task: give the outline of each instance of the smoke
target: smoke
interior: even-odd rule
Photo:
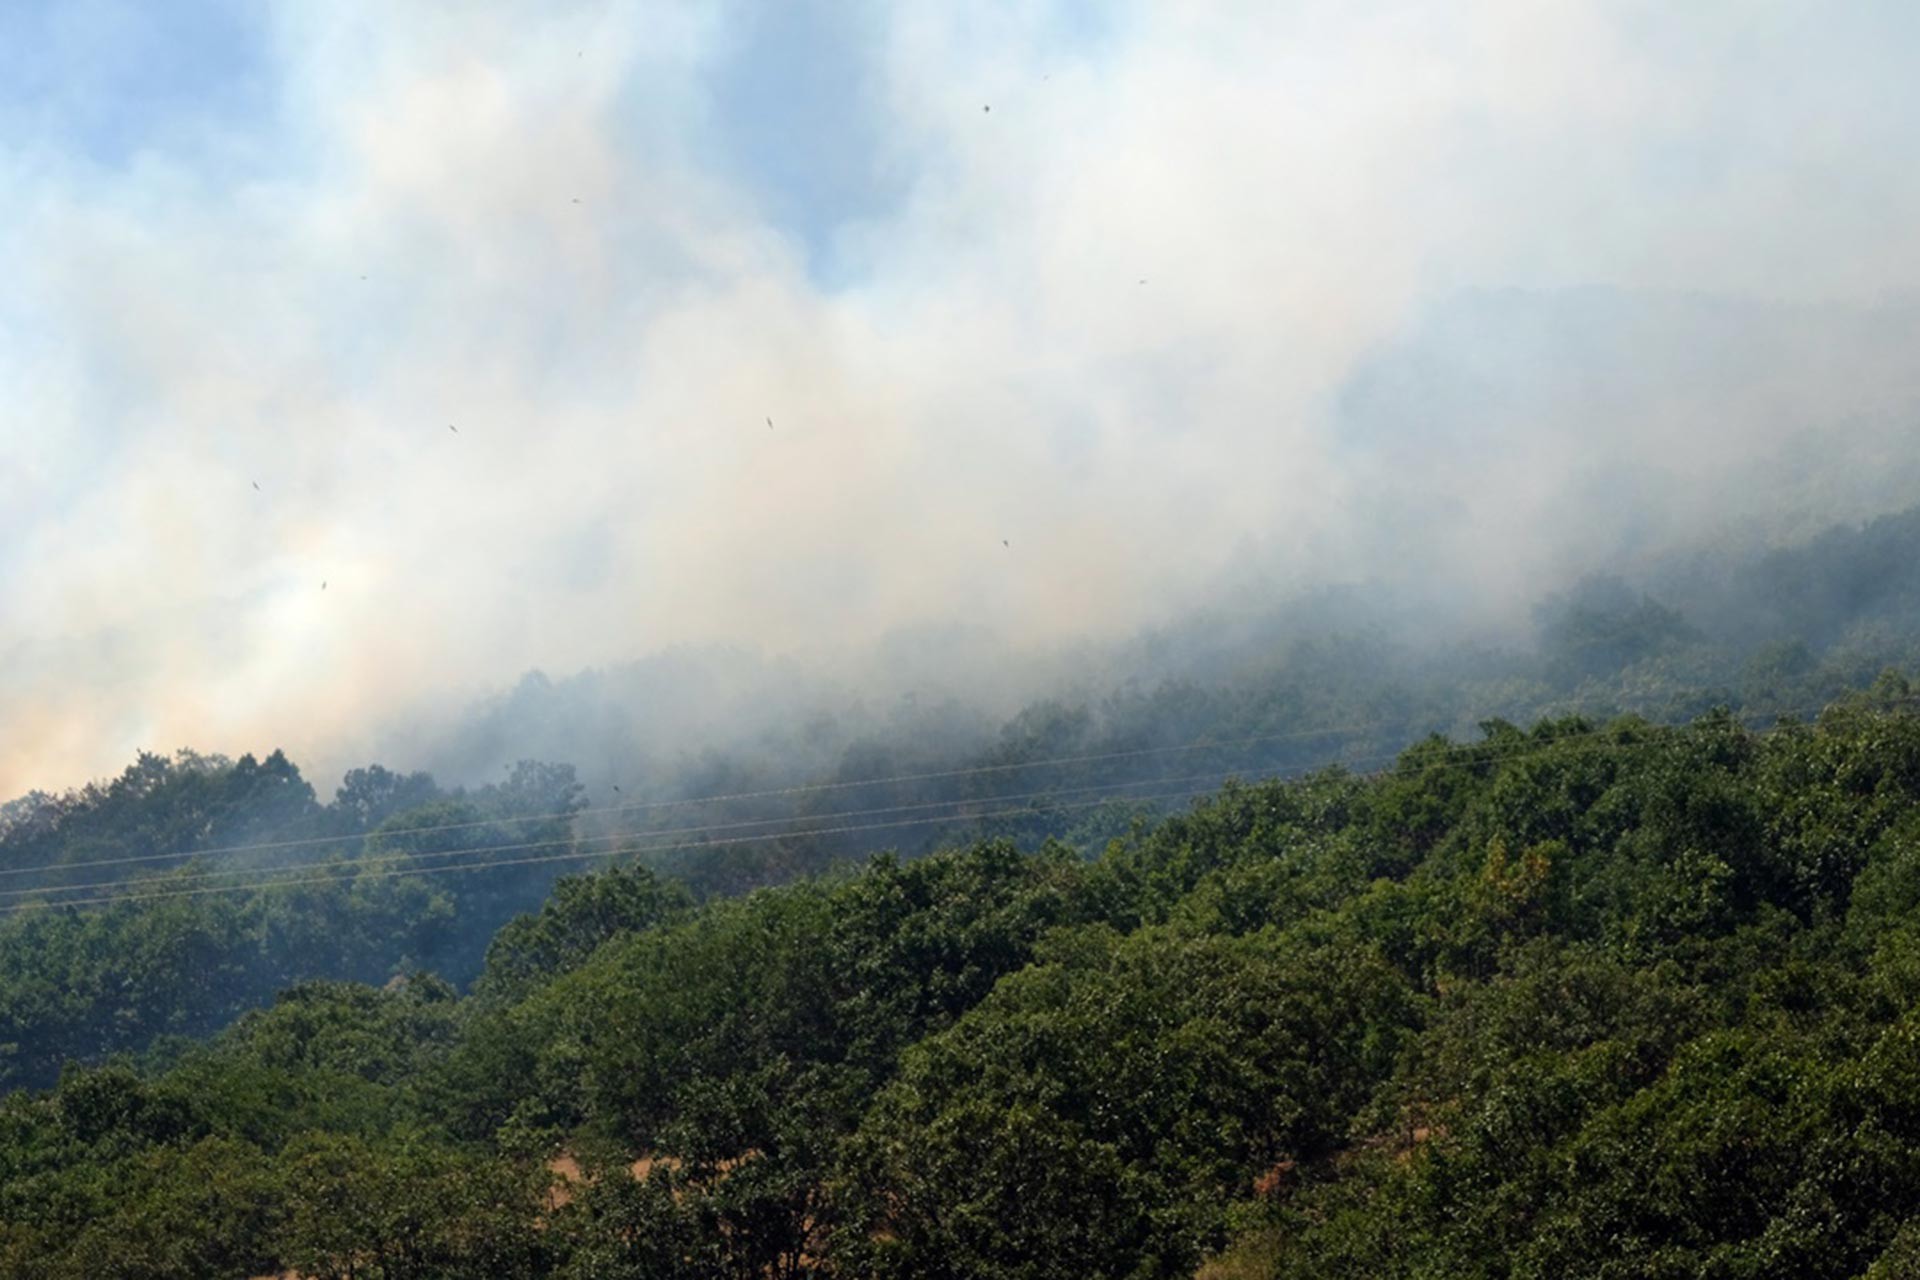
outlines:
[[[984,628],[1014,659],[969,639],[953,647],[989,683],[1071,670],[1073,652],[1194,611],[1352,581],[1409,584],[1452,597],[1462,618],[1516,619],[1556,576],[1736,530],[1763,539],[1903,505],[1910,486],[1920,177],[1910,166],[1920,115],[1904,59],[1920,20],[1895,3],[1655,6],[1598,0],[1399,3],[782,7],[645,5],[205,7],[177,39],[108,4],[16,19],[0,43],[48,67],[0,99],[0,234],[11,248],[0,328],[0,795],[102,772],[142,747],[279,745],[326,768],[365,759],[535,667],[560,674],[715,641],[818,672],[819,688],[859,695],[889,637]]]

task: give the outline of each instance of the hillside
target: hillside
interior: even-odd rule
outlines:
[[[1555,3],[496,4],[0,2],[0,1278],[8,1280],[1920,1280],[1920,167],[1920,6]]]
[[[305,983],[204,1044],[64,1074],[57,1088],[0,1102],[0,1257],[9,1276],[244,1276],[291,1266],[311,1276],[1186,1276],[1901,1276],[1920,1239],[1920,1073],[1913,1069],[1920,739],[1908,685],[1892,676],[1811,722],[1756,732],[1718,713],[1681,728],[1563,718],[1522,729],[1494,721],[1475,744],[1420,743],[1378,777],[1332,769],[1300,780],[1231,786],[1084,859],[1059,844],[1028,854],[997,840],[700,904],[640,867],[578,876],[494,939],[471,995],[424,976],[382,987]],[[564,1154],[587,1172],[568,1197],[552,1198],[550,1163]]]
[[[771,706],[761,736],[728,742],[724,722],[694,738],[692,701],[713,694],[692,658],[645,672],[526,680],[471,728],[471,750],[484,756],[519,734],[531,749],[578,752],[559,764],[519,759],[482,784],[454,785],[376,764],[350,770],[326,802],[287,756],[144,755],[117,777],[60,795],[32,794],[0,807],[0,1088],[53,1085],[63,1063],[145,1051],[163,1038],[208,1036],[290,984],[311,980],[382,981],[423,969],[466,988],[497,928],[540,905],[561,874],[635,861],[682,883],[696,900],[739,894],[893,851],[909,857],[973,840],[1005,838],[1027,852],[1055,840],[1085,855],[1235,778],[1298,777],[1337,763],[1364,775],[1390,766],[1404,746],[1434,732],[1471,741],[1481,721],[1631,715],[1680,724],[1720,706],[1750,728],[1814,716],[1833,699],[1867,688],[1883,668],[1920,666],[1913,640],[1920,610],[1920,509],[1858,526],[1837,526],[1800,545],[1694,557],[1650,570],[1645,583],[1582,578],[1541,602],[1527,646],[1496,650],[1462,640],[1416,645],[1407,628],[1355,596],[1236,622],[1202,619],[1138,638],[1112,662],[992,720],[977,708],[930,699],[875,716],[852,701],[826,719],[802,700]],[[685,735],[675,757],[624,756],[595,726],[652,723],[665,687],[686,684],[666,719]]]

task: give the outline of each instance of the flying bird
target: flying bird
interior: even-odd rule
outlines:
[[[983,113],[990,113],[990,105],[983,105]]]
[[[453,434],[458,434],[457,428],[452,424],[448,424],[449,431],[455,433]]]
[[[321,585],[321,590],[325,591],[327,588],[327,583],[324,579]]]
[[[252,481],[252,486],[256,491],[260,491],[260,487],[257,481]]]
[[[1003,539],[1003,547],[1010,547],[1010,543],[1005,539]]]
[[[770,416],[766,418],[766,423],[770,431],[773,429],[773,426]]]

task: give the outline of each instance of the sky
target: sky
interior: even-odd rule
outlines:
[[[529,668],[565,673],[707,641],[809,659],[845,655],[910,629],[962,621],[1032,646],[1147,625],[1221,594],[1447,572],[1498,612],[1572,567],[1739,523],[1797,528],[1910,502],[1920,279],[1920,95],[1909,72],[1920,10],[1898,1],[1304,0],[1294,3],[492,3],[13,1],[0,12],[0,796],[112,773],[139,749],[271,750],[336,767],[367,760],[406,718],[503,688]]]

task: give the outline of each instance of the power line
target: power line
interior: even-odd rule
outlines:
[[[978,821],[999,817],[1056,813],[1127,800],[1142,803],[1208,794],[1236,776],[1231,773],[1192,775],[1187,779],[1148,779],[1016,796],[987,798],[991,802],[1117,789],[1207,778],[1209,787],[1152,796],[1114,795],[1071,804],[1031,805],[1020,809],[944,815],[838,827],[790,830],[715,840],[675,840],[649,845],[430,867],[407,867],[371,873],[361,870],[365,865],[436,858],[462,857],[623,840],[633,837],[712,832],[777,822],[815,821],[983,802],[970,798],[794,818],[765,819],[655,832],[642,831],[384,856],[347,862],[316,862],[279,867],[193,873],[192,879],[230,878],[234,874],[286,874],[323,866],[336,868],[346,874],[179,888],[180,879],[166,880],[160,892],[41,902],[20,902],[0,911],[0,916],[58,907],[147,900],[219,892],[245,892],[307,884],[442,873],[693,848],[706,849],[748,843],[884,829]],[[1358,776],[1377,778],[1435,767],[1473,767],[1545,752],[1556,747],[1621,733],[1619,725],[1506,743],[1446,744],[1452,760],[1413,761]],[[1396,752],[1342,761],[1337,760],[1267,776],[1266,780],[1294,780],[1328,768],[1353,767],[1383,761],[1398,761],[1410,747]],[[119,880],[79,886],[51,886],[13,893],[57,893],[145,883],[141,880]],[[1761,738],[1806,726],[1795,724],[1765,730],[1742,724],[1743,731]],[[1600,749],[1646,749],[1654,741],[1618,741],[1596,745]],[[1688,726],[1649,724],[1649,728],[1670,733]]]
[[[1163,747],[1051,757],[1006,763],[681,798],[463,821],[388,830],[374,828],[352,833],[211,847],[71,862],[51,867],[0,868],[0,877],[70,871],[102,866],[133,865],[210,856],[262,852],[359,841],[375,835],[414,836],[508,824],[566,820],[574,818],[830,792],[852,788],[949,779],[997,773],[1255,745],[1369,731],[1407,723],[1411,716],[1336,726],[1218,740],[1205,739]],[[1781,709],[1764,713],[1771,715],[1817,715],[1832,703],[1813,708]],[[1883,700],[1900,704],[1920,701],[1920,695]]]
[[[775,824],[809,822],[1040,798],[1234,776],[1231,770],[1222,775],[1211,772],[1175,778],[1152,778],[1006,796],[960,797],[867,809],[811,815],[795,815],[666,829],[643,829],[581,837],[572,833],[556,839],[485,844],[460,849],[420,850],[353,859],[355,867],[556,847],[582,841],[617,841],[631,837],[686,836],[679,846],[701,844],[700,837],[714,833]],[[168,884],[250,875],[271,876],[338,864],[338,860],[329,858],[262,868],[214,868],[170,878]],[[137,879],[117,878],[80,884],[48,885],[0,891],[0,898],[76,892],[142,883]],[[1407,748],[1392,753],[1342,761],[1324,761],[1296,770],[1300,775],[1343,763],[1349,767],[1398,758]],[[1580,733],[1557,735],[1556,742],[1602,735],[1613,731],[1605,727]],[[1453,751],[1475,751],[1495,744],[1453,744]],[[781,834],[787,839],[816,833],[798,828]],[[1512,745],[1527,751],[1538,744],[1530,740]],[[265,887],[272,882],[260,881],[251,886],[237,885],[233,888]],[[65,870],[91,864],[68,864],[50,870]],[[1270,777],[1288,776],[1284,770],[1266,775]]]
[[[576,844],[581,841],[599,842],[616,841],[632,837],[684,834],[691,835],[787,821],[811,821],[943,806],[982,803],[978,798],[963,798],[955,800],[926,802],[920,804],[806,817],[767,819],[661,831],[635,831],[587,837],[571,836],[554,840],[494,844],[451,850],[425,851],[354,860],[349,864],[332,861],[302,863],[272,868],[213,870],[167,881],[168,885],[178,885],[182,879],[219,879],[241,874],[282,875],[323,866],[348,868],[366,865],[434,858],[467,857],[489,853],[522,851]],[[1448,744],[1452,754],[1468,753],[1473,759],[1447,761],[1448,767],[1485,763],[1543,751],[1554,746],[1618,733],[1617,727],[1607,726],[1585,731],[1559,734],[1547,739],[1530,738],[1514,743]],[[1407,749],[1366,758],[1324,762],[1289,773],[1268,775],[1273,778],[1300,777],[1328,767],[1353,767],[1376,762],[1397,760]],[[1188,779],[1143,779],[1132,782],[1070,789],[1063,792],[1035,792],[1031,796],[1079,794],[1086,791],[1150,785],[1201,778],[1214,779],[1214,774],[1190,775]],[[45,886],[30,890],[12,891],[13,895],[72,892],[87,888],[103,888],[144,883],[140,880],[115,880],[76,886]],[[710,847],[718,842],[691,839],[650,846],[636,851],[649,852],[675,848]],[[779,839],[834,833],[839,829],[779,831],[760,838]],[[129,894],[100,899],[70,899],[58,902],[16,904],[22,907],[56,906],[98,901],[126,900]],[[272,887],[276,884],[297,882],[280,880],[218,886],[224,891],[240,891]],[[919,821],[923,822],[972,820],[989,815],[958,813]],[[430,870],[456,870],[494,864],[464,864]],[[1052,806],[1048,809],[1034,808],[1033,813],[1087,806]],[[1630,742],[1605,745],[1623,748],[1647,745]],[[1028,797],[1011,796],[986,798],[997,802]],[[1390,769],[1363,776],[1389,776],[1395,771]],[[1108,799],[1135,799],[1144,801],[1154,798],[1114,796]],[[1427,762],[1414,762],[1413,767],[1431,767]],[[863,829],[892,824],[867,824]],[[1650,726],[1670,730],[1681,726]],[[1234,775],[1230,772],[1220,777],[1222,782]],[[595,853],[574,856],[600,856]]]
[[[625,853],[647,853],[694,847],[706,849],[790,838],[795,833],[776,832],[689,844],[683,841],[643,848],[571,852],[438,867],[405,867],[362,874],[353,871],[354,863],[336,864],[348,874],[277,880],[245,885],[206,885],[152,893],[111,895],[51,903],[20,902],[0,913],[6,915],[67,907],[146,901],[226,892],[251,891],[371,879],[389,879],[588,859]],[[1114,799],[1110,797],[1058,806],[1032,806],[974,814],[962,814],[851,825],[796,834],[826,835],[1050,813],[1096,807]],[[1133,798],[1143,803],[1208,794],[1214,787]],[[590,837],[596,842],[609,837]]]
[[[352,858],[353,866],[369,866],[420,859],[551,847],[580,840],[604,841],[640,837],[690,837],[665,846],[698,844],[702,835],[784,823],[822,822],[837,819],[875,816],[935,808],[964,807],[1157,785],[1169,785],[1223,777],[1217,771],[1171,778],[1159,777],[1001,796],[951,798],[910,804],[805,815],[791,815],[676,828],[634,830],[540,841],[506,843],[437,850],[420,850]],[[246,875],[273,875],[315,867],[340,865],[340,860],[332,858],[265,867],[219,868],[182,873],[166,878],[169,884]],[[141,879],[118,878],[93,882],[0,890],[0,898],[19,898],[44,893],[62,893],[142,883]],[[781,833],[792,837],[815,834],[807,829]]]
[[[412,836],[513,823],[526,823],[799,795],[910,782],[949,779],[1033,768],[1041,768],[1296,740],[1384,728],[1404,721],[1382,719],[1366,723],[1220,740],[1202,740],[1164,747],[1035,759],[1011,763],[858,779],[693,797],[649,801],[386,830],[371,828],[361,832],[97,859],[61,864],[62,870],[185,859],[203,856],[259,852],[362,840],[374,835]],[[0,868],[0,876],[31,874],[45,868]]]

